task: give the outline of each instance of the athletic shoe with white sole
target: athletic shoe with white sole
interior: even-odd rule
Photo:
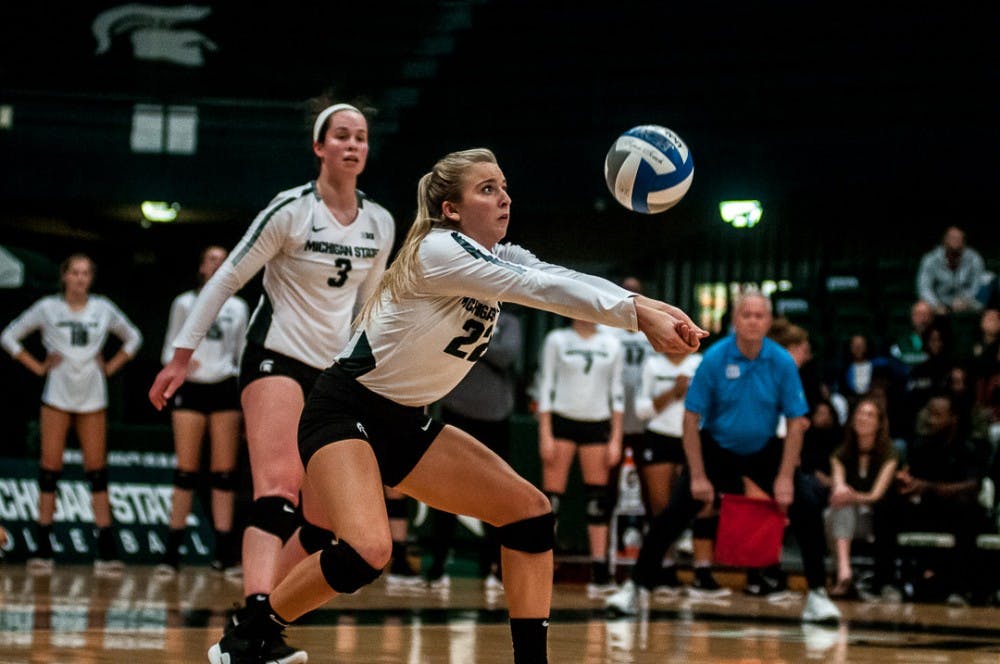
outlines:
[[[637,586],[632,580],[627,580],[617,591],[605,598],[604,605],[606,610],[617,615],[631,616],[638,615],[641,610],[648,606],[649,593],[648,589]]]
[[[824,589],[815,589],[808,592],[804,609],[802,615],[802,622],[809,622],[818,623],[825,622],[839,622],[842,617],[841,612],[829,598]]]
[[[715,579],[709,567],[699,567],[694,570],[694,579],[692,585],[687,588],[687,595],[692,598],[699,599],[717,599],[727,597],[732,593],[731,589],[721,586]]]

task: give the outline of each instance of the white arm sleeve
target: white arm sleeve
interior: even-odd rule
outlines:
[[[31,306],[6,326],[0,336],[0,345],[13,357],[19,354],[23,349],[21,339],[41,328],[44,322],[42,313],[43,309],[43,300],[38,300]]]
[[[636,331],[638,324],[632,294],[602,279],[577,277],[561,274],[556,270],[544,271],[531,266],[505,260],[481,249],[460,233],[453,232],[436,242],[424,242],[421,246],[421,256],[425,271],[422,288],[427,294],[472,297],[488,302],[498,300],[545,310],[568,317]]]
[[[182,296],[178,296],[173,301],[171,305],[168,320],[167,330],[161,352],[161,363],[165,365],[169,363],[173,355],[173,341],[179,332],[182,325],[186,317],[186,310],[183,306],[182,301]]]
[[[291,215],[281,213],[282,201],[277,201],[261,212],[225,261],[201,290],[180,332],[172,344],[174,348],[196,348],[214,321],[225,302],[232,296],[274,256],[280,252],[290,231]]]
[[[634,294],[603,278],[579,272],[560,266],[548,263],[539,259],[529,250],[514,244],[501,244],[495,248],[496,255],[502,259],[523,265],[529,266],[542,271],[567,277],[576,280],[583,281],[593,287],[619,297],[630,297]]]
[[[143,336],[139,330],[125,315],[115,304],[108,300],[108,304],[111,311],[111,319],[108,329],[123,341],[122,350],[131,358],[135,356],[141,346],[143,340]]]
[[[558,344],[554,334],[550,332],[545,338],[540,359],[538,390],[538,400],[537,411],[542,412],[551,412],[556,376],[556,366],[558,359]]]

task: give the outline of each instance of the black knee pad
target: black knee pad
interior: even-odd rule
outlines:
[[[105,467],[84,472],[85,479],[90,483],[91,491],[95,493],[106,492],[108,488],[108,472],[106,467]]]
[[[41,468],[39,470],[38,482],[40,491],[52,493],[57,490],[57,484],[62,474],[62,470],[52,470]]]
[[[718,516],[696,518],[692,525],[692,539],[714,540],[718,527]]]
[[[289,539],[299,525],[299,519],[294,504],[290,501],[284,498],[276,496],[264,496],[253,501],[251,505],[248,525],[279,537],[284,544]]]
[[[388,518],[393,519],[405,519],[409,517],[407,498],[391,498],[386,500],[386,509]]]
[[[305,521],[300,525],[299,532],[299,540],[304,550],[311,554],[323,549],[335,539],[335,534],[331,531],[320,527]]]
[[[558,515],[561,504],[561,500],[563,495],[564,494],[556,492],[545,492],[550,504],[553,514]]]
[[[498,538],[501,545],[510,549],[530,553],[541,553],[553,549],[555,541],[554,531],[555,523],[555,514],[550,512],[542,515],[525,519],[498,527]]]
[[[210,474],[210,483],[212,488],[221,491],[235,491],[237,487],[237,480],[234,472],[230,471],[212,471]]]
[[[585,484],[585,490],[587,498],[586,509],[586,520],[589,525],[606,525],[609,519],[611,508],[610,504],[611,500],[611,495],[607,485],[599,485]]]
[[[354,592],[377,579],[381,574],[383,570],[374,568],[357,553],[346,541],[329,542],[324,546],[320,555],[320,565],[325,579],[330,587],[338,593],[349,594]]]
[[[194,490],[197,486],[198,474],[197,472],[187,471],[175,469],[173,479],[174,487],[185,490]]]

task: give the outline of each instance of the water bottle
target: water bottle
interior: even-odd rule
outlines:
[[[611,519],[609,570],[613,573],[618,565],[635,563],[642,543],[645,511],[642,496],[640,479],[631,448],[625,448],[618,481],[618,495]]]

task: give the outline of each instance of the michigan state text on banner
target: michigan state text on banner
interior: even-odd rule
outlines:
[[[124,562],[147,563],[157,562],[164,553],[170,511],[175,456],[167,453],[114,451],[108,454],[109,493],[115,536]],[[95,557],[94,521],[89,483],[83,477],[82,458],[79,450],[66,450],[64,457],[64,471],[57,485],[55,520],[51,536],[56,563],[90,563]],[[24,561],[37,549],[35,525],[38,517],[38,462],[19,458],[0,458],[0,523],[8,530],[10,537],[4,547],[5,557],[11,561]],[[206,518],[202,503],[196,495],[187,523],[187,534],[182,552],[187,562],[209,562],[212,553],[213,536],[210,519]]]

